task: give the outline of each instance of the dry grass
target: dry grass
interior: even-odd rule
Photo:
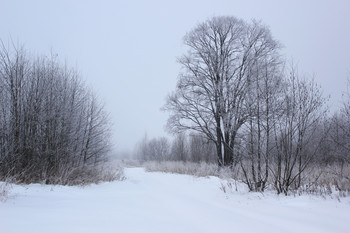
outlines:
[[[52,177],[47,176],[42,180],[38,183],[47,184],[59,185],[78,186],[84,186],[92,184],[96,184],[104,182],[121,181],[125,179],[124,172],[124,167],[119,164],[102,164],[98,166],[88,166],[80,168],[72,169],[61,169],[59,173]],[[7,178],[0,182],[0,201],[5,202],[9,197],[10,192],[12,184],[29,184],[32,182],[25,182],[15,177],[10,177],[12,178]]]
[[[145,167],[146,171],[153,172],[161,172],[181,174],[192,175],[198,177],[203,177],[214,176],[219,177],[225,179],[238,178],[238,169],[223,168],[218,166],[217,164],[203,162],[197,163],[192,162],[172,161],[149,161],[143,163],[142,166]]]
[[[350,196],[350,166],[346,165],[342,169],[340,164],[334,164],[326,166],[312,166],[307,170],[304,173],[301,187],[294,192],[298,194],[307,193],[323,196],[327,196],[342,197]]]
[[[8,183],[23,184],[39,183],[44,184],[63,185],[67,185],[71,186],[76,185],[82,185],[97,184],[103,182],[109,182],[117,180],[125,180],[124,172],[124,168],[120,165],[106,163],[102,163],[98,165],[88,165],[80,167],[74,168],[67,168],[63,166],[58,169],[55,173],[51,174],[44,173],[40,173],[37,175],[33,172],[24,171],[20,174],[18,174],[9,178],[1,178],[2,181],[6,180]]]
[[[83,186],[91,184],[97,184],[103,182],[110,182],[118,180],[125,180],[124,172],[124,168],[121,166],[103,164],[99,166],[87,166],[79,168],[67,170],[62,170],[61,174],[54,177],[50,177],[45,180],[45,183],[49,184],[70,185],[70,186],[75,185],[81,185]]]
[[[10,183],[6,182],[0,182],[0,201],[3,202],[7,200],[8,199],[11,187]]]
[[[338,163],[324,167],[320,167],[319,165],[311,165],[309,169],[305,170],[302,176],[301,186],[297,189],[290,186],[290,195],[296,195],[309,194],[318,196],[339,198],[343,197],[350,196],[350,166],[348,165],[342,168]],[[233,168],[220,168],[215,164],[186,162],[176,161],[147,161],[149,162],[140,163],[132,162],[133,166],[140,166],[145,167],[146,171],[153,172],[160,172],[181,174],[192,175],[198,177],[202,177],[215,176],[223,179],[227,179],[227,182],[233,182],[232,188],[237,189],[237,181],[240,185],[244,179],[243,173],[239,165]],[[273,191],[275,190],[272,174],[270,174],[266,190]],[[230,189],[230,187],[226,187],[225,189]]]

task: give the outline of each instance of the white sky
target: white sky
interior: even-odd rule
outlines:
[[[176,58],[182,55],[186,49],[182,44],[182,39],[185,34],[199,23],[213,16],[229,15],[247,20],[257,19],[269,26],[275,39],[279,40],[285,47],[282,52],[299,65],[299,71],[309,76],[315,76],[315,80],[323,87],[324,93],[331,96],[330,106],[334,109],[340,106],[342,92],[346,91],[346,80],[350,75],[350,1],[346,0],[313,1],[309,0],[279,1],[245,1],[201,0],[154,1],[102,0],[90,1],[84,0],[36,1],[0,0],[0,37],[5,43],[11,39],[24,45],[27,49],[36,54],[49,54],[51,50],[58,54],[62,62],[67,61],[69,65],[77,67],[87,82],[104,102],[113,122],[113,141],[119,151],[132,149],[135,144],[147,131],[149,137],[165,135],[164,128],[168,115],[160,110],[168,93],[174,90],[179,69]]]

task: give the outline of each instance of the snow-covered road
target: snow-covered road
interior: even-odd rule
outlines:
[[[147,173],[141,168],[127,168],[126,173],[127,180],[83,187],[46,186],[42,185],[12,186],[11,197],[5,202],[0,202],[0,233],[26,233],[57,232],[61,233],[116,232],[207,232],[270,232],[305,232],[309,233],[336,232],[350,232],[350,198],[345,198],[340,201],[307,196],[295,197],[277,196],[271,193],[263,194],[242,192],[224,193],[220,188],[223,181],[215,177],[207,178],[196,178],[191,176],[159,173]]]

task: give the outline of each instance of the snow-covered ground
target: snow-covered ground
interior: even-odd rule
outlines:
[[[220,188],[223,181],[215,177],[207,178],[196,178],[191,176],[159,173],[147,173],[141,168],[127,168],[126,173],[127,180],[84,187],[46,186],[42,185],[12,186],[10,197],[6,202],[0,202],[0,233],[55,232],[63,233],[114,232],[192,232],[262,232],[305,232],[309,233],[316,232],[350,232],[350,198],[345,198],[340,201],[307,196],[293,197],[277,196],[271,193],[262,195],[262,194],[242,192],[230,192],[224,193]]]

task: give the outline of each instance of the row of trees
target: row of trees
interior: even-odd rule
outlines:
[[[94,95],[82,82],[77,71],[59,63],[56,56],[47,57],[45,56],[34,58],[28,55],[24,48],[6,46],[2,43],[0,49],[0,178],[13,177],[20,182],[32,182],[46,180],[47,183],[53,182],[52,179],[65,171],[97,163],[104,159],[109,149],[109,123],[103,108]]]
[[[215,149],[215,145],[211,142],[201,135],[197,134],[185,135],[187,134],[177,134],[171,142],[167,137],[163,137],[148,139],[147,134],[146,134],[136,147],[135,155],[138,160],[145,161],[180,161],[197,162],[201,162],[214,163],[216,160]]]
[[[298,188],[301,184],[303,171],[312,163],[335,157],[335,152],[349,158],[349,104],[346,104],[340,113],[331,119],[327,118],[325,105],[327,101],[323,96],[320,87],[312,80],[308,80],[300,76],[295,66],[286,69],[284,58],[280,54],[280,44],[273,38],[269,29],[258,21],[247,22],[231,17],[215,17],[198,25],[184,37],[184,42],[189,48],[187,53],[178,60],[182,68],[175,91],[168,97],[164,110],[170,112],[170,117],[167,125],[170,131],[175,133],[194,132],[215,145],[218,166],[240,166],[250,190],[263,191],[270,178],[278,193],[287,193],[291,187]],[[327,146],[328,154],[323,150]]]

